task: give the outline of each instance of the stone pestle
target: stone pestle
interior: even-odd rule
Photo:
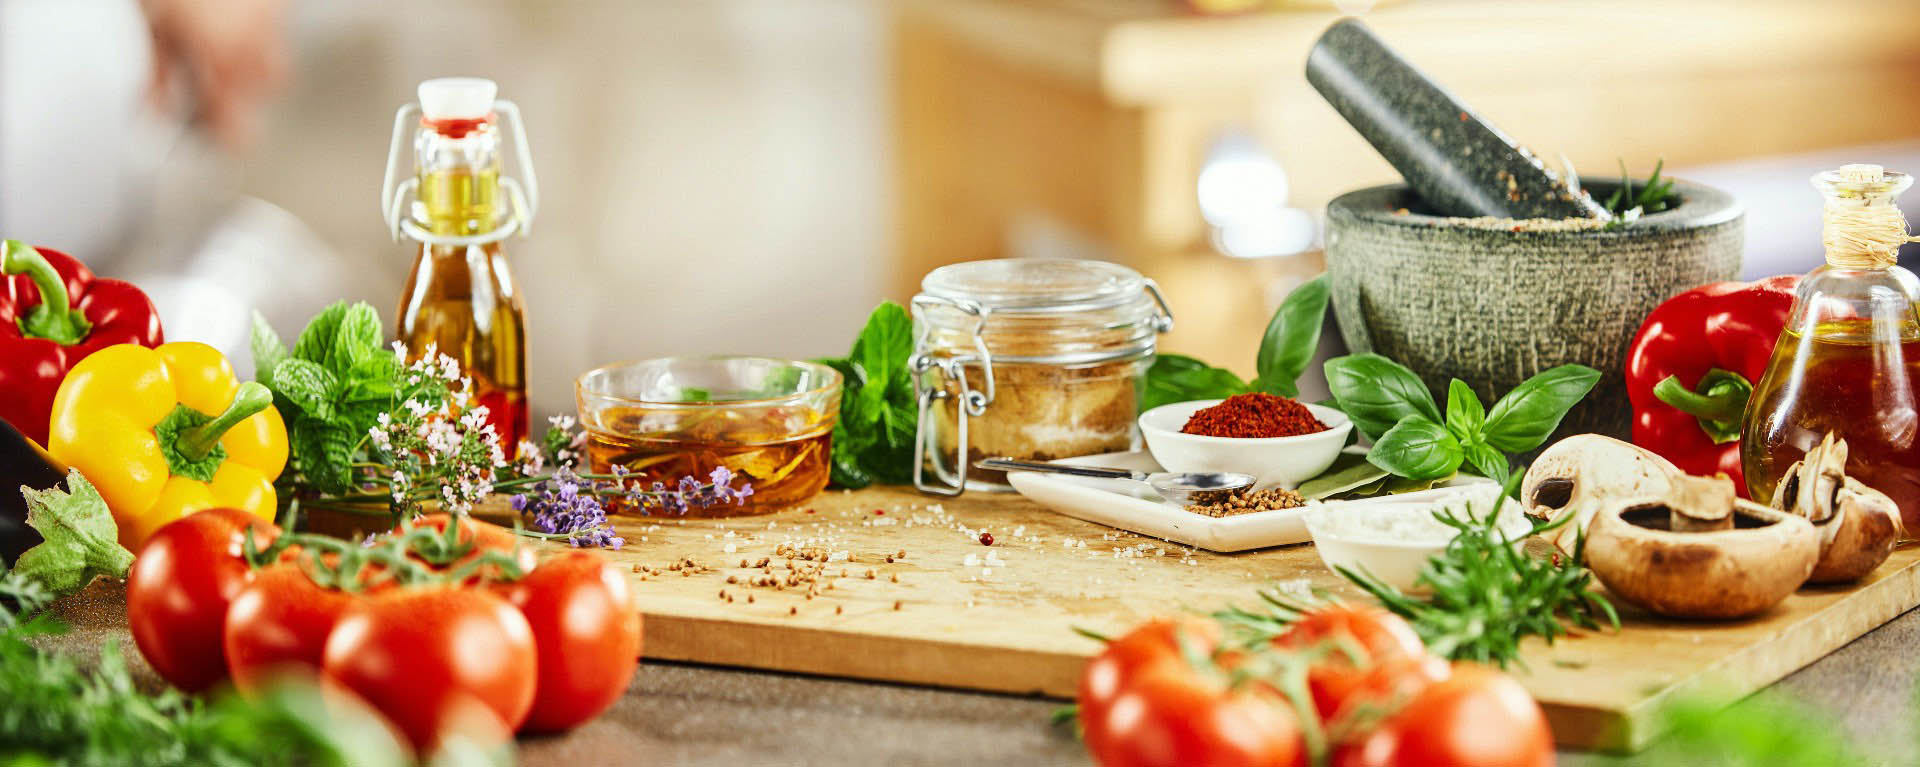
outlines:
[[[1485,216],[1520,219],[1606,218],[1609,213],[1584,193],[1571,193],[1556,173],[1392,51],[1358,20],[1344,19],[1333,24],[1313,46],[1306,65],[1307,79],[1324,98],[1403,175],[1408,185],[1439,215],[1470,217]]]

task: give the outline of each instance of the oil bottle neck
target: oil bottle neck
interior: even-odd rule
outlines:
[[[1895,201],[1898,195],[1912,184],[1912,178],[1906,174],[1887,172],[1879,165],[1851,164],[1813,176],[1812,182],[1823,196],[1823,242],[1828,265],[1840,269],[1864,270],[1887,269],[1896,265],[1898,248],[1912,239],[1907,232],[1907,223]]]
[[[498,134],[491,118],[470,120],[423,121],[415,141],[416,170],[418,195],[411,214],[416,223],[427,232],[439,236],[462,237],[482,236],[501,231],[509,222],[508,211],[501,194],[501,159]]]

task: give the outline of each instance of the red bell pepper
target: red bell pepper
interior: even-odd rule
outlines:
[[[164,341],[157,311],[147,296],[129,282],[96,278],[84,264],[65,254],[49,249],[37,250],[12,239],[0,244],[0,333],[0,417],[42,446],[48,438],[50,412],[55,392],[71,366],[100,348],[128,342],[154,348]]]
[[[1626,366],[1627,390],[1634,410],[1633,443],[1664,457],[1689,474],[1709,476],[1720,472],[1730,477],[1742,498],[1747,496],[1738,445],[1747,401],[1769,362],[1776,343],[1792,309],[1799,275],[1784,275],[1750,283],[1724,282],[1709,284],[1677,295],[1651,312],[1630,344]]]

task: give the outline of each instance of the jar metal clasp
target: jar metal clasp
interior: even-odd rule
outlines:
[[[930,348],[931,323],[922,319],[916,323],[915,353],[908,360],[917,402],[917,415],[913,462],[913,480],[915,488],[924,493],[953,497],[964,493],[967,473],[968,418],[982,416],[995,397],[995,381],[991,355],[980,333],[990,310],[971,300],[947,298],[922,294],[911,300],[915,318],[924,318],[927,310],[943,306],[972,317],[969,333],[973,349],[971,354],[933,355]],[[936,483],[926,476],[925,468],[929,443],[937,438],[931,426],[932,405],[936,401],[956,396],[956,433],[958,457],[953,472],[946,471],[936,462],[935,473],[940,481]],[[964,373],[968,364],[978,365],[982,374],[983,388],[973,390]],[[947,379],[957,383],[957,393],[928,379],[936,368]]]

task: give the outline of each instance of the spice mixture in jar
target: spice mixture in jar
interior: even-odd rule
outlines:
[[[1185,434],[1234,438],[1267,438],[1295,436],[1325,431],[1328,427],[1316,418],[1306,406],[1290,398],[1265,393],[1256,392],[1232,396],[1216,405],[1195,412],[1181,430]]]
[[[1041,461],[1132,449],[1143,375],[1150,364],[1158,335],[1173,322],[1152,282],[1129,268],[1105,262],[1078,260],[1005,259],[954,264],[930,272],[913,302],[916,343],[911,365],[920,402],[919,439],[928,454],[916,468],[916,486],[925,491],[956,495],[962,488],[1004,489],[1004,473],[971,467],[974,461],[992,456]]]

